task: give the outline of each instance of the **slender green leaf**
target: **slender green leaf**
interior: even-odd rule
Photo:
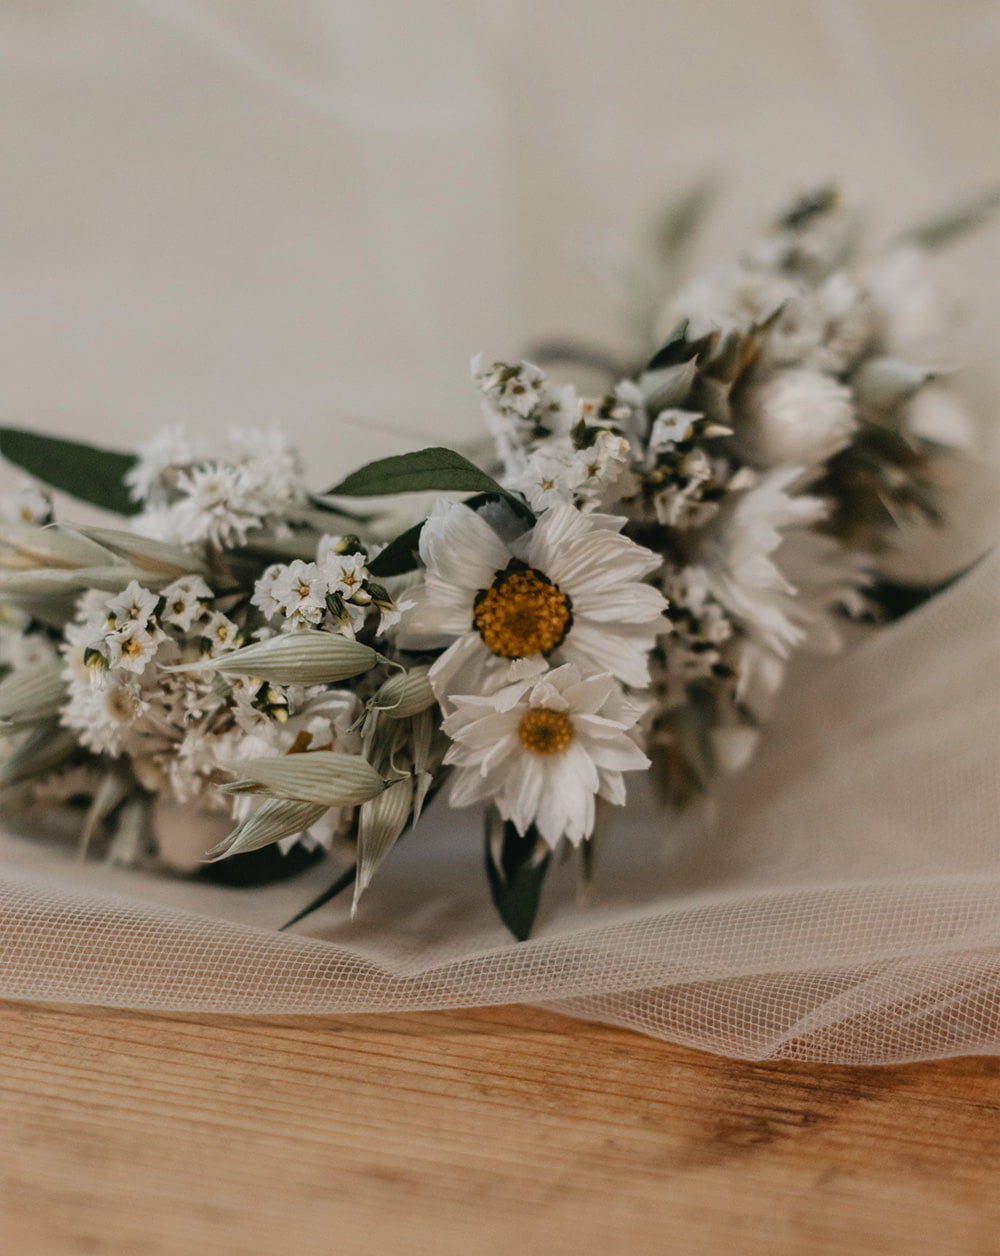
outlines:
[[[705,177],[687,189],[664,207],[655,229],[655,242],[664,260],[672,262],[686,250],[701,226],[719,191],[718,181],[710,177]]]
[[[989,220],[1000,207],[1000,188],[993,187],[984,189],[959,202],[952,205],[930,218],[915,225],[905,232],[901,238],[903,242],[912,243],[924,248],[933,249],[949,244]]]
[[[125,475],[138,462],[135,455],[11,427],[0,427],[0,455],[51,487],[94,505],[121,515],[132,515],[140,512],[141,506],[130,498],[124,482]]]
[[[543,846],[533,826],[522,837],[512,823],[494,819],[493,824],[497,826],[491,833],[491,821],[487,820],[486,869],[492,899],[503,922],[518,941],[529,939],[538,910],[543,883],[551,862],[551,852]]]
[[[404,492],[437,491],[461,491],[495,493],[505,498],[519,514],[531,520],[535,517],[523,500],[504,489],[492,478],[459,453],[442,447],[432,447],[417,451],[389,457],[367,464],[327,491],[326,496],[381,496]]]
[[[308,916],[332,900],[352,885],[357,875],[357,864],[351,866],[334,881],[332,885],[315,898],[304,908],[280,927],[279,931],[284,931]]]

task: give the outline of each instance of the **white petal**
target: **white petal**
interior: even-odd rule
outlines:
[[[603,741],[588,745],[587,749],[593,762],[600,768],[618,772],[644,769],[650,767],[650,761],[638,746],[625,735],[621,734],[617,742]]]
[[[605,632],[590,623],[576,623],[559,649],[559,653],[568,661],[576,664],[585,673],[602,673],[610,670],[613,675],[628,684],[641,688],[647,687],[649,680],[647,651],[653,642],[647,638],[637,641],[630,640],[626,633]]]
[[[491,797],[493,790],[492,783],[485,779],[475,767],[463,767],[457,769],[453,774],[449,792],[449,804],[455,808],[460,808]]]
[[[574,618],[583,617],[602,622],[656,623],[667,607],[667,601],[659,591],[651,585],[632,581],[628,583],[595,585],[572,595]]]
[[[529,753],[521,756],[516,766],[512,770],[500,800],[502,813],[513,822],[523,835],[534,821],[545,784],[545,774],[537,756]]]
[[[590,676],[564,689],[564,695],[573,713],[584,714],[597,714],[618,688],[615,678],[607,673],[597,675]]]
[[[509,562],[510,554],[494,531],[473,510],[462,504],[455,504],[436,510],[428,519],[422,530],[419,549],[422,561],[433,576],[460,589],[474,592],[491,584],[497,571],[503,570]]]
[[[622,776],[620,772],[600,770],[600,783],[598,791],[599,796],[614,805],[624,805],[626,801],[626,787]]]

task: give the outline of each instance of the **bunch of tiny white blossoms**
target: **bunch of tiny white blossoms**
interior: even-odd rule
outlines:
[[[373,462],[318,494],[306,487],[299,459],[280,432],[233,431],[217,455],[174,427],[132,456],[8,429],[0,431],[3,454],[50,485],[131,516],[131,530],[53,525],[49,497],[31,484],[8,502],[1,531],[0,711],[9,743],[0,781],[21,805],[84,807],[80,839],[120,861],[165,863],[258,881],[288,874],[327,848],[348,864],[322,901],[353,884],[355,905],[383,860],[446,780],[451,805],[484,810],[490,891],[503,919],[519,938],[530,932],[551,855],[565,845],[589,851],[634,773],[649,772],[667,807],[686,806],[748,760],[796,653],[837,648],[844,616],[884,618],[894,590],[880,574],[882,554],[905,541],[910,522],[942,519],[941,469],[970,429],[928,353],[943,341],[923,262],[928,250],[973,223],[986,203],[923,226],[874,263],[855,257],[853,222],[826,190],[797,202],[739,262],[663,291],[660,310],[673,329],[629,363],[564,347],[533,362],[473,361],[473,379],[497,452],[487,467],[440,447]],[[352,513],[343,501],[400,492],[442,493],[431,513],[394,538],[380,516]],[[184,863],[164,837],[176,805],[217,819],[219,842]],[[547,369],[558,355],[606,370],[604,391],[585,396]],[[680,229],[671,229],[663,269],[675,277]]]

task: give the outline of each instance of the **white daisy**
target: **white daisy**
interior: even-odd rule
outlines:
[[[649,767],[649,761],[630,736],[643,708],[625,699],[615,678],[607,673],[585,677],[571,663],[549,671],[541,659],[522,664],[514,671],[520,678],[489,696],[456,696],[453,711],[443,723],[453,743],[444,760],[456,766],[449,800],[456,808],[480,801],[492,801],[504,819],[512,822],[523,836],[533,824],[547,844],[554,849],[564,836],[575,845],[590,835],[594,826],[596,796],[620,806],[626,801],[622,773]]]
[[[593,514],[584,515],[569,505],[557,504],[508,546],[479,514],[463,504],[441,504],[421,531],[420,555],[426,570],[424,584],[412,592],[417,604],[404,618],[399,643],[408,650],[448,647],[429,673],[439,701],[454,693],[481,693],[505,679],[512,660],[535,656],[576,664],[585,673],[609,672],[628,685],[642,687],[648,683],[648,654],[662,625],[666,601],[644,578],[660,566],[660,557],[621,534],[622,519]]]

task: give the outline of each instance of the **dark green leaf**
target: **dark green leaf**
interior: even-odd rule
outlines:
[[[535,517],[523,500],[505,490],[492,478],[459,453],[442,447],[432,447],[422,450],[381,459],[366,465],[329,490],[323,495],[380,496],[404,492],[437,491],[462,491],[496,493],[504,497],[520,515],[531,520]]]
[[[819,186],[798,198],[778,219],[777,227],[787,230],[800,230],[809,225],[814,219],[830,212],[836,207],[838,200],[838,193],[835,185],[829,184]]]
[[[198,879],[235,888],[249,888],[273,884],[293,878],[322,859],[325,853],[321,848],[309,848],[299,842],[284,853],[276,844],[236,855],[222,861],[201,866],[197,874]]]
[[[880,608],[885,618],[890,621],[901,618],[946,591],[974,569],[987,556],[988,552],[943,580],[927,583],[906,583],[884,578],[876,579],[868,592],[870,597]]]
[[[121,515],[131,515],[140,512],[141,506],[130,498],[124,483],[125,474],[138,462],[135,455],[10,427],[2,427],[0,431],[0,455],[52,488],[62,491],[78,499]]]
[[[322,495],[310,494],[309,499],[310,507],[322,512],[336,515],[354,522],[363,524],[371,522],[373,515],[353,512],[333,503],[327,502]]]
[[[540,841],[533,825],[523,837],[511,822],[504,822],[498,864],[495,860],[491,842],[490,821],[487,820],[486,871],[493,901],[503,922],[518,941],[528,940],[538,911],[542,886],[551,862],[551,852],[546,851],[540,859],[534,859]]]
[[[368,565],[369,571],[379,579],[403,574],[415,569],[419,564],[417,556],[420,538],[424,525],[424,520],[405,531],[388,544]]]
[[[657,370],[676,365],[689,359],[687,335],[689,320],[683,319],[656,353],[652,356],[643,369],[647,372]]]

